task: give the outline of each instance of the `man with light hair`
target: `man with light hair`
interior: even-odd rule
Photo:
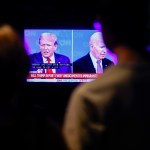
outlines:
[[[55,49],[56,50],[58,45],[57,40],[57,36],[55,34],[51,33],[42,33],[40,36],[39,40],[40,52],[36,53],[30,55],[31,64],[37,64],[46,63],[63,64],[70,64],[70,58],[64,55],[55,53]],[[44,69],[39,69],[31,68],[30,71],[37,71],[37,73],[50,73],[48,74],[55,73],[70,73],[71,71],[71,66],[69,65],[65,65],[63,66],[59,65],[59,67],[55,69],[56,68]]]
[[[106,46],[103,40],[102,32],[95,32],[95,33],[91,35],[89,42],[90,52],[84,56],[80,58],[73,63],[73,72],[76,73],[103,73],[106,68],[112,65],[114,65],[114,63],[110,60],[106,58],[107,50]]]

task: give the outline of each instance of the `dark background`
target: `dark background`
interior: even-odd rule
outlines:
[[[90,1],[72,0],[68,1],[64,0],[47,0],[37,1],[29,0],[31,1],[25,0],[27,1],[19,1],[21,2],[13,1],[8,2],[3,0],[0,11],[1,15],[0,16],[0,20],[3,22],[8,22],[15,26],[21,33],[23,28],[45,28],[49,27],[56,28],[92,28],[92,24],[97,14],[102,9],[106,9],[107,11],[107,7],[103,7],[109,5],[109,1],[113,1],[111,0],[100,0]]]

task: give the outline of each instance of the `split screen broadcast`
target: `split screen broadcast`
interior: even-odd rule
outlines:
[[[66,29],[24,29],[24,44],[30,59],[31,64],[29,74],[27,78],[27,82],[89,82],[95,79],[101,75],[109,66],[117,64],[117,59],[116,55],[109,50],[103,41],[103,37],[102,32],[95,30],[88,30]]]

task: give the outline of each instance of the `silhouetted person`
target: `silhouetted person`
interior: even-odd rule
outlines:
[[[24,49],[23,44],[19,36],[15,30],[11,26],[6,24],[7,25],[0,25],[0,68],[1,72],[0,77],[1,92],[0,105],[0,129],[1,135],[0,133],[1,141],[1,147],[4,149],[8,149],[9,145],[12,148],[17,149],[21,148],[22,150],[25,145],[24,141],[22,137],[20,129],[21,125],[20,122],[23,120],[20,120],[20,111],[21,103],[20,99],[21,89],[25,87],[26,77],[28,73],[29,69],[29,59]]]
[[[47,112],[41,108],[37,108],[28,103],[28,100],[23,97],[27,92],[22,90],[26,89],[26,78],[29,72],[30,62],[25,50],[23,44],[19,35],[15,29],[9,25],[5,24],[0,26],[0,71],[1,69],[0,78],[0,84],[1,88],[0,101],[0,143],[1,149],[30,150],[43,149],[61,149],[66,150],[66,147],[64,143],[58,128],[55,123],[48,116]]]
[[[99,19],[102,24],[103,34],[105,43],[108,48],[117,54],[118,60],[118,65],[111,67],[93,82],[80,84],[73,92],[69,101],[64,120],[63,132],[66,142],[71,150],[105,150],[116,149],[120,150],[135,149],[150,149],[149,136],[150,138],[150,97],[149,93],[150,77],[150,69],[149,54],[146,49],[148,42],[148,23],[148,10],[146,1],[142,1],[140,4],[137,2],[133,4],[132,2],[127,0],[123,1],[113,1],[108,2],[109,5],[102,10],[99,11]]]

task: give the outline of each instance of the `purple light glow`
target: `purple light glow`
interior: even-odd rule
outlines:
[[[95,29],[98,31],[102,32],[102,28],[101,24],[97,21],[93,23],[94,30]]]
[[[27,41],[26,40],[25,38],[24,41],[24,47],[28,55],[32,52],[30,52],[30,47]]]
[[[118,63],[118,59],[116,54],[112,52],[108,49],[107,50],[107,58],[113,61],[115,65]]]

